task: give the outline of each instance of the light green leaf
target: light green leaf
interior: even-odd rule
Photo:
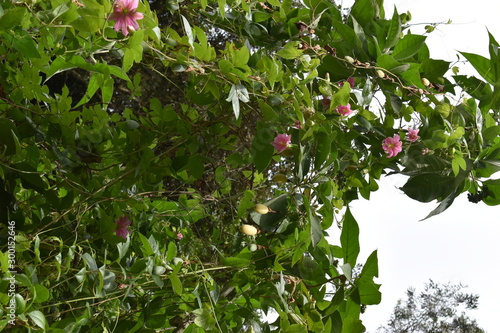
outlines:
[[[47,322],[45,317],[44,314],[40,311],[36,310],[31,312],[30,312],[27,314],[33,321],[37,326],[45,330],[47,326]]]
[[[398,41],[394,48],[392,56],[396,60],[402,60],[407,59],[411,57],[417,53],[424,45],[426,37],[419,35],[408,34]]]

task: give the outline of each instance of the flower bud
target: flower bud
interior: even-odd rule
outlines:
[[[379,78],[385,78],[385,73],[381,70],[376,70],[376,73]]]
[[[262,204],[256,204],[254,207],[254,211],[260,214],[267,214],[269,212],[269,208],[266,206]]]
[[[243,233],[247,235],[252,236],[256,235],[258,232],[257,228],[254,227],[254,226],[246,224],[243,224],[242,226],[241,224],[240,231]]]

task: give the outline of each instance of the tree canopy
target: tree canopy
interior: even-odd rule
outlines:
[[[406,294],[406,300],[399,300],[386,326],[378,328],[377,332],[384,333],[388,333],[392,332],[399,333],[407,332],[416,333],[451,332],[458,333],[484,333],[484,330],[479,327],[474,319],[470,319],[466,311],[477,309],[478,305],[479,296],[471,293],[465,293],[461,291],[466,286],[448,283],[443,285],[430,280],[425,286],[423,292],[419,293],[413,288],[408,288]]]
[[[461,75],[456,64],[430,58],[425,36],[411,33],[411,14],[396,11],[386,18],[383,0],[357,0],[350,9],[326,0],[213,1],[63,0],[1,2],[0,7],[0,214],[2,245],[0,255],[2,329],[60,332],[183,332],[364,332],[360,313],[381,301],[376,250],[363,262],[359,262],[359,227],[349,204],[360,197],[369,199],[382,175],[397,173],[409,177],[401,190],[414,200],[439,203],[427,218],[445,211],[459,194],[468,193],[470,200],[497,206],[500,202],[500,180],[491,176],[500,169],[500,57],[495,36],[489,35],[490,58],[470,53],[459,53],[479,72],[479,77]],[[276,312],[279,318],[271,323],[262,321],[262,313]],[[326,233],[339,234],[340,244],[328,244]],[[353,274],[355,265],[362,264],[361,272]]]

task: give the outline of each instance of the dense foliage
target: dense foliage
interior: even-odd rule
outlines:
[[[462,292],[464,285],[446,284],[439,284],[430,280],[425,286],[423,292],[417,294],[414,288],[408,288],[406,294],[406,300],[399,300],[386,327],[380,327],[377,332],[384,333],[425,333],[442,332],[465,333],[484,333],[484,330],[479,327],[474,319],[472,319],[467,315],[466,311],[477,309],[479,296],[474,294],[466,293]]]
[[[468,191],[471,201],[500,204],[500,181],[489,177],[500,168],[499,110],[500,104],[500,57],[496,40],[490,35],[490,58],[462,52],[482,77],[465,77],[448,61],[430,59],[424,36],[410,33],[410,14],[396,12],[386,19],[382,0],[358,0],[347,10],[326,0],[278,1],[201,0],[136,2],[132,0],[33,0],[0,3],[0,193],[1,248],[0,327],[23,332],[27,329],[55,332],[151,332],[164,330],[194,332],[363,332],[361,314],[365,306],[380,303],[376,250],[363,262],[359,262],[358,224],[348,204],[359,197],[368,198],[382,175],[393,172],[409,176],[401,191],[421,202],[439,201],[439,205],[428,217],[444,211],[462,193]],[[279,315],[275,323],[262,322],[263,314],[273,311]],[[339,244],[330,244],[324,239],[327,231],[341,239]],[[460,89],[468,95],[453,99],[452,95]],[[352,274],[357,263],[364,266],[358,274]]]

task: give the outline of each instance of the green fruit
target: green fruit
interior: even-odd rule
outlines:
[[[281,105],[284,101],[284,98],[280,95],[279,95],[274,94],[267,97],[267,103],[271,106],[277,106]]]
[[[155,266],[153,270],[153,273],[157,275],[160,275],[165,273],[166,269],[165,267],[161,266]]]
[[[179,265],[177,264],[182,263],[184,262],[182,258],[176,257],[175,256],[172,260],[172,261],[174,265]]]
[[[125,121],[126,124],[129,129],[137,129],[139,127],[139,123],[137,121],[133,120],[129,120],[131,119]]]
[[[178,45],[178,42],[175,40],[171,38],[167,38],[166,41],[167,45],[174,47]]]
[[[273,181],[277,183],[282,184],[287,182],[287,178],[286,175],[282,174],[277,174],[273,177]]]

